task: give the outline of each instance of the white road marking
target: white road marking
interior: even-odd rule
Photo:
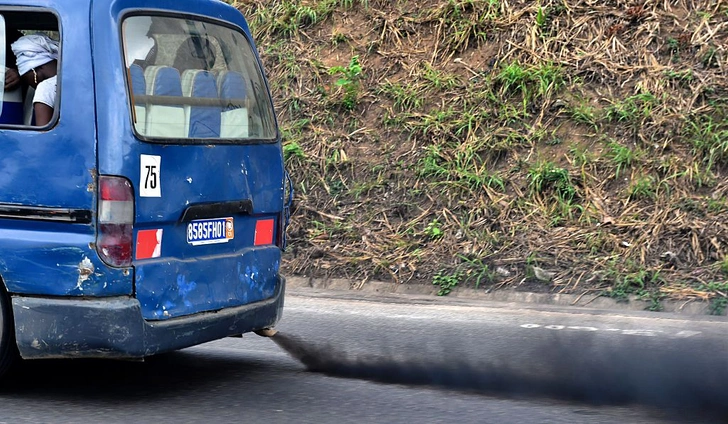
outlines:
[[[520,325],[520,327],[526,329],[543,329],[555,331],[566,330],[593,332],[605,331],[608,332],[618,332],[623,335],[649,337],[666,336],[676,338],[689,338],[701,334],[700,331],[683,330],[673,334],[663,330],[647,329],[620,329],[614,328],[600,329],[596,327],[586,326],[569,326],[557,324],[545,324],[528,323]]]

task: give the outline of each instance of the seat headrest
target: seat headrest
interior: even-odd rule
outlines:
[[[247,87],[243,76],[239,73],[232,71],[225,71],[218,74],[217,81],[218,94],[221,99],[245,99],[247,95]]]
[[[182,96],[181,81],[179,71],[175,68],[164,66],[151,66],[146,69],[145,74],[147,85],[147,94],[159,96]]]
[[[207,98],[218,98],[215,76],[210,72],[201,70],[188,70],[183,72],[182,77],[182,89],[184,96],[190,97]]]
[[[133,64],[130,67],[130,73],[132,90],[134,94],[146,94],[146,82],[143,69],[139,65]]]

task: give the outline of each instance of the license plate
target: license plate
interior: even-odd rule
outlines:
[[[188,223],[187,228],[187,242],[192,245],[200,245],[221,243],[225,243],[234,238],[234,221],[231,216],[226,218],[222,218],[195,220]]]

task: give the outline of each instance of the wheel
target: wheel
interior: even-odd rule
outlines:
[[[15,342],[14,327],[12,318],[12,314],[9,296],[2,286],[0,281],[0,381],[2,381],[2,377],[11,367],[18,357],[18,353],[17,346]]]

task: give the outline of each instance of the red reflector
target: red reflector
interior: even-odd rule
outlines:
[[[156,229],[152,230],[141,230],[137,232],[136,250],[136,254],[135,256],[137,260],[144,259],[155,258],[160,257],[163,231],[162,229]]]
[[[274,219],[268,219],[264,220],[258,220],[256,223],[254,245],[266,245],[273,244],[273,239]]]

